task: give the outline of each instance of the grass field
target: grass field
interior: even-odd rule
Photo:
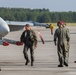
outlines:
[[[67,26],[76,26],[76,23],[66,23]],[[51,24],[55,26],[58,24],[56,23],[49,23],[47,24]]]

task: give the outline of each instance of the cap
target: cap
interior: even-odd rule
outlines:
[[[61,21],[57,22],[57,26],[64,25],[66,25],[66,23],[60,20]]]
[[[61,21],[59,21],[59,24],[62,25],[67,24],[65,22]]]

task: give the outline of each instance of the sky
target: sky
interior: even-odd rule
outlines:
[[[0,0],[0,7],[4,7],[15,8],[24,8],[37,9],[44,9],[42,8],[49,9],[51,11],[56,11],[60,12],[64,11],[68,12],[69,11],[76,11],[76,0]]]

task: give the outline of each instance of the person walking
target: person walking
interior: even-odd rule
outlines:
[[[69,49],[70,45],[69,47],[70,38],[69,29],[65,27],[66,24],[64,22],[60,21],[57,23],[58,28],[55,30],[54,37],[54,41],[55,45],[57,45],[58,56],[59,58],[59,63],[58,67],[63,67],[65,65],[67,67],[68,67],[68,63],[69,53]]]
[[[37,37],[35,32],[31,29],[29,24],[26,24],[25,26],[25,30],[22,34],[20,39],[22,43],[23,42],[24,43],[24,47],[23,51],[24,57],[26,61],[25,65],[29,65],[28,64],[30,61],[28,57],[28,52],[27,54],[28,50],[29,49],[30,49],[31,61],[31,66],[33,66],[34,58],[34,50],[37,46]]]

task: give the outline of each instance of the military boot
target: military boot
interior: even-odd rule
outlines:
[[[26,61],[25,65],[29,65],[28,64],[30,61],[31,60],[26,60]]]
[[[68,66],[68,65],[65,61],[64,64],[67,68]]]
[[[33,61],[31,61],[31,66],[33,66]]]
[[[58,65],[58,67],[63,67],[63,65]]]

